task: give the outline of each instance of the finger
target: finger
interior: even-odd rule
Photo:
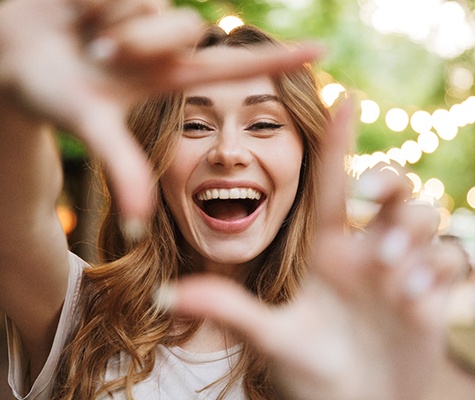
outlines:
[[[399,171],[392,167],[385,165],[382,167],[375,167],[371,170],[363,174],[356,184],[356,189],[353,194],[356,198],[379,205],[379,210],[376,217],[371,221],[370,226],[376,225],[379,223],[383,225],[388,225],[397,223],[399,219],[401,207],[405,205],[406,200],[409,199],[412,191],[409,181],[403,172]]]
[[[144,225],[153,211],[154,186],[152,176],[152,169],[143,152],[132,136],[126,125],[124,113],[115,106],[104,102],[91,101],[88,108],[82,111],[83,115],[76,124],[76,132],[86,143],[88,147],[103,163],[108,176],[111,182],[113,195],[115,195],[123,218],[127,221],[140,221]]]
[[[196,317],[205,317],[224,324],[250,339],[255,344],[265,350],[269,348],[270,344],[267,340],[271,331],[272,321],[270,310],[261,303],[241,286],[232,281],[214,276],[200,277],[195,276],[181,280],[174,291],[171,311]]]
[[[376,244],[373,261],[377,268],[381,265],[387,268],[397,268],[409,254],[415,248],[421,249],[425,246],[429,246],[437,233],[439,221],[439,216],[435,209],[427,204],[412,204],[403,203],[399,205],[394,205],[390,207],[386,204],[368,231],[369,242]]]
[[[242,79],[261,74],[272,75],[301,68],[303,64],[323,58],[323,49],[313,44],[307,44],[290,50],[282,47],[268,46],[263,46],[256,50],[250,51],[246,49],[238,48],[220,47],[210,48],[199,51],[176,68],[174,75],[174,89],[188,87],[215,81],[235,79]]]
[[[333,227],[339,230],[345,225],[346,219],[346,182],[347,178],[344,161],[354,129],[353,125],[354,112],[353,103],[349,100],[345,100],[338,108],[330,125],[322,147],[320,169],[320,187],[318,201],[318,206],[320,229],[324,230]]]
[[[430,253],[430,262],[436,274],[437,279],[436,282],[441,285],[450,285],[458,278],[464,279],[470,269],[470,262],[469,257],[464,248],[456,244],[447,242],[440,242],[440,241],[433,245],[434,249]]]
[[[169,7],[168,1],[164,0],[77,0],[70,0],[73,5],[80,12],[80,19],[82,23],[93,23],[96,28],[103,29],[128,19],[143,15],[162,12]]]
[[[449,293],[454,281],[464,267],[464,260],[460,253],[460,248],[448,243],[438,243],[427,249],[425,257],[421,263],[415,263],[401,273],[398,280],[394,278],[393,287],[388,290],[394,292],[390,301],[401,310],[401,315],[408,319],[416,322],[414,326],[442,325],[445,321],[444,317]],[[434,315],[433,309],[441,310]],[[434,301],[439,305],[434,308]]]
[[[96,53],[97,58],[101,58],[109,63],[134,62],[138,60],[150,62],[155,58],[162,62],[162,57],[176,57],[175,52],[182,58],[184,52],[192,47],[203,32],[204,26],[198,13],[189,9],[176,9],[163,14],[156,12],[134,18],[103,31],[91,44],[92,54]],[[108,52],[102,55],[98,52],[107,45]]]

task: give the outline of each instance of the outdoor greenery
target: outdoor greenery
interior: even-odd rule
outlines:
[[[323,43],[328,50],[327,58],[315,69],[322,83],[338,82],[361,99],[369,98],[377,102],[381,110],[381,115],[375,123],[358,125],[356,152],[360,154],[387,150],[392,147],[399,147],[408,139],[417,140],[418,134],[411,129],[410,125],[402,132],[396,133],[388,129],[384,121],[386,111],[395,107],[404,109],[409,113],[422,109],[431,113],[438,108],[447,109],[454,104],[462,101],[473,94],[473,87],[463,92],[449,91],[448,75],[453,68],[461,66],[473,72],[475,68],[473,50],[468,50],[456,58],[444,59],[410,40],[405,35],[382,34],[363,22],[360,16],[361,0],[240,0],[175,0],[176,5],[196,8],[207,20],[214,23],[226,15],[238,15],[244,22],[257,25],[285,40],[317,40]],[[434,177],[442,181],[448,194],[454,199],[454,207],[467,206],[466,194],[471,187],[475,186],[475,126],[471,124],[459,129],[458,135],[451,141],[440,140],[439,148],[431,154],[423,154],[420,160],[407,168],[417,173],[423,181]],[[62,141],[65,157],[76,157],[82,155],[82,148],[69,138],[63,136]],[[472,2],[464,1],[464,7],[472,9]]]

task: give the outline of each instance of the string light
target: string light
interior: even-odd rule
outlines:
[[[369,124],[374,123],[378,119],[380,114],[380,110],[379,106],[375,101],[371,100],[362,100],[361,103],[361,116],[360,118],[361,122]]]
[[[445,109],[437,109],[432,114],[425,110],[417,110],[410,116],[405,110],[396,107],[389,110],[386,114],[386,121],[388,128],[396,132],[404,130],[409,124],[414,131],[419,134],[417,140],[406,140],[401,147],[392,147],[385,152],[377,151],[371,154],[355,154],[348,158],[348,172],[357,179],[366,171],[379,163],[391,164],[393,161],[404,167],[407,163],[414,164],[420,160],[423,153],[430,154],[435,152],[438,148],[440,143],[439,138],[448,141],[452,140],[457,136],[459,127],[475,123],[475,96],[470,96],[462,102],[452,105],[449,110]],[[441,180],[430,180],[423,185],[421,180],[415,173],[407,173],[408,178],[412,181],[414,189],[413,193],[419,200],[426,201],[432,204],[446,202],[445,210],[453,209],[454,203],[453,199],[445,193],[445,189]],[[375,123],[378,119],[381,112],[379,105],[375,101],[366,99],[361,101],[361,122],[368,124]],[[324,101],[330,108],[346,89],[340,83],[332,83],[323,87],[321,94]],[[467,195],[467,202],[475,209],[475,186]],[[433,128],[437,133],[433,132]]]
[[[424,190],[429,194],[432,196],[437,200],[439,200],[443,195],[445,191],[445,188],[443,182],[436,178],[430,178],[424,185]]]
[[[321,91],[321,96],[324,103],[329,107],[331,107],[336,101],[340,96],[340,95],[346,91],[346,90],[341,84],[337,83],[331,83],[324,86]]]
[[[421,134],[431,130],[432,126],[432,117],[430,113],[426,111],[422,110],[418,110],[411,116],[410,121],[411,126],[414,131]]]
[[[218,24],[227,34],[237,27],[244,25],[244,24],[243,20],[236,16],[235,16],[229,15],[231,16],[226,16],[220,19],[218,23]]]
[[[390,130],[397,132],[402,132],[408,125],[409,121],[409,117],[406,111],[400,108],[393,108],[387,112],[385,120],[387,125]]]
[[[422,155],[422,151],[418,143],[412,140],[408,140],[401,145],[401,149],[408,163],[414,164],[417,163],[420,159]]]
[[[420,191],[422,187],[422,182],[419,176],[416,174],[412,172],[410,172],[405,175],[409,178],[413,185],[413,193],[416,193]]]
[[[467,196],[467,201],[470,206],[471,207],[475,209],[475,187],[473,187],[468,191]]]
[[[426,131],[425,133],[421,133],[418,138],[417,141],[421,149],[424,153],[430,154],[434,152],[438,147],[439,145],[439,141],[438,137],[434,132],[430,131]]]

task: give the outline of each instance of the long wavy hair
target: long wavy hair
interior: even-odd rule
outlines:
[[[183,96],[179,94],[165,94],[149,100],[135,109],[130,118],[130,126],[136,137],[155,167],[156,195],[156,207],[152,222],[144,238],[137,243],[129,243],[121,232],[117,205],[106,189],[105,195],[108,206],[99,236],[100,265],[85,270],[81,288],[79,321],[72,334],[72,338],[62,355],[57,371],[53,400],[94,399],[100,394],[124,390],[132,400],[132,386],[145,378],[153,371],[158,343],[167,346],[179,345],[191,337],[200,325],[199,321],[178,320],[174,316],[157,308],[152,299],[161,284],[175,281],[185,274],[193,272],[193,266],[188,263],[179,246],[180,234],[168,209],[161,191],[160,180],[172,159],[183,122]],[[262,255],[245,282],[246,287],[264,303],[279,304],[289,301],[297,291],[306,267],[306,258],[311,240],[315,233],[317,220],[316,204],[317,198],[320,142],[328,124],[329,114],[319,98],[317,85],[311,67],[307,65],[296,71],[272,77],[278,94],[301,134],[304,144],[304,153],[298,190],[294,203],[278,234]],[[229,382],[219,397],[223,399],[231,386],[242,378],[245,392],[251,400],[275,398],[275,394],[269,381],[266,365],[248,343],[244,343],[241,357],[229,376]],[[281,44],[257,28],[243,25],[227,34],[218,27],[210,27],[196,48],[226,46],[253,48],[264,44],[277,46]],[[128,353],[131,359],[127,375],[111,382],[104,381],[107,362],[122,352]]]

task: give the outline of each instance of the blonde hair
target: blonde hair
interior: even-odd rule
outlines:
[[[81,290],[80,319],[69,344],[63,353],[58,369],[53,399],[92,399],[99,394],[125,389],[131,400],[133,385],[146,378],[154,368],[156,345],[178,345],[194,334],[200,321],[178,321],[171,315],[156,308],[153,303],[153,294],[161,284],[172,281],[193,270],[177,245],[180,234],[166,205],[160,189],[160,181],[172,158],[182,125],[183,97],[179,94],[158,96],[138,107],[130,118],[131,129],[155,166],[156,192],[156,210],[148,233],[140,242],[132,245],[125,240],[119,228],[119,218],[115,201],[105,192],[109,205],[99,237],[100,254],[103,264],[85,270]],[[320,140],[330,117],[319,98],[314,75],[308,65],[293,73],[283,74],[273,78],[278,95],[298,128],[304,142],[304,153],[297,196],[290,212],[276,237],[260,257],[256,267],[249,276],[245,284],[261,301],[271,304],[287,302],[297,291],[306,266],[306,259],[309,243],[315,232],[317,219],[316,210]],[[249,399],[273,399],[275,395],[269,381],[266,365],[249,344],[245,343],[241,358],[231,373],[229,382],[219,398],[224,398],[227,389],[241,377]],[[219,28],[211,27],[197,48],[215,46],[244,46],[251,47],[264,44],[281,45],[256,27],[242,26],[227,34]],[[108,360],[126,352],[131,360],[127,375],[115,381],[105,383],[104,378]],[[181,325],[180,334],[175,334],[177,322]]]

